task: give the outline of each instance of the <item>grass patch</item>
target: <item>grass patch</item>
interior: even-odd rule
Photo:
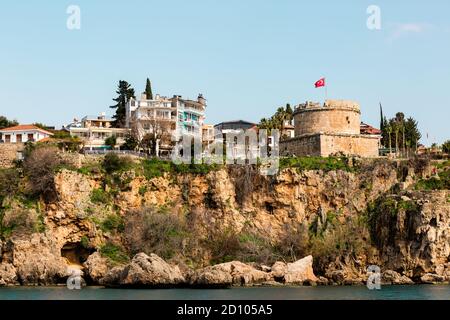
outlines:
[[[188,174],[195,174],[204,175],[210,173],[208,172],[219,170],[222,166],[215,164],[183,164],[174,164],[173,162],[152,158],[154,159],[143,160],[142,163],[143,173],[146,178],[150,180],[151,179],[162,176],[165,173]]]
[[[355,171],[355,168],[349,166],[347,158],[329,157],[325,158],[321,157],[289,157],[285,158],[280,158],[280,169],[291,168],[295,168],[299,171],[310,170],[319,170],[328,171],[341,170],[351,172]]]
[[[102,173],[102,166],[98,163],[89,163],[85,165],[78,169],[76,170],[81,174],[86,175],[88,176]]]

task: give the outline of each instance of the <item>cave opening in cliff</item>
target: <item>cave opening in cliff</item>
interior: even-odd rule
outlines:
[[[68,264],[73,265],[82,265],[87,259],[92,252],[93,251],[86,248],[79,242],[76,243],[67,243],[62,247],[61,252],[61,256],[66,259]]]

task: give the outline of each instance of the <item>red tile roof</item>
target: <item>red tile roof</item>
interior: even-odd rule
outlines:
[[[0,131],[20,131],[33,130],[37,130],[45,133],[50,135],[54,135],[52,133],[46,130],[40,128],[34,125],[18,125],[16,126],[10,127],[8,128],[0,129]]]
[[[361,134],[378,135],[379,135],[382,133],[381,130],[380,130],[369,125],[365,123],[361,123],[360,128],[360,130]]]

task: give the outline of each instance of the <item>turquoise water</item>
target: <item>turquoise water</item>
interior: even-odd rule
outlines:
[[[252,300],[356,300],[360,299],[367,300],[450,300],[450,285],[435,286],[431,285],[417,285],[415,286],[383,286],[381,290],[368,290],[365,286],[355,287],[270,287],[248,288],[218,289],[211,290],[205,289],[109,289],[97,287],[84,288],[80,290],[69,290],[64,287],[32,287],[0,288],[0,300],[96,300],[100,299],[107,300],[231,300],[247,299]]]

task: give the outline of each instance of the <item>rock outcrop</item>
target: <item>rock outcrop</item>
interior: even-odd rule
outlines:
[[[60,251],[44,234],[33,234],[30,239],[11,239],[7,244],[7,253],[3,260],[15,267],[18,282],[23,285],[50,285],[60,283],[67,275],[67,265],[61,255]]]
[[[100,282],[101,284],[109,286],[114,286],[118,285],[126,287],[172,287],[179,286],[185,283],[185,278],[181,273],[179,267],[170,265],[158,256],[154,254],[147,255],[143,253],[139,253],[134,257],[130,263],[123,267],[117,267],[112,269]]]
[[[404,275],[399,274],[399,273],[392,270],[387,270],[382,273],[381,279],[381,283],[387,285],[405,285],[414,284],[414,283],[411,279]]]
[[[225,287],[233,285],[234,286],[252,286],[268,282],[273,280],[271,274],[257,269],[253,267],[238,261],[234,261],[232,262],[224,263],[211,266],[195,271],[189,280],[190,285],[200,287]]]
[[[109,270],[108,263],[107,259],[101,256],[100,252],[96,252],[91,255],[90,255],[86,261],[83,265],[85,270],[86,275],[95,283],[99,283],[100,279],[104,278],[107,274]]]
[[[0,286],[9,286],[18,285],[19,283],[17,280],[17,275],[15,267],[12,264],[8,263],[1,263],[0,266]]]
[[[311,284],[315,284],[319,279],[314,275],[313,268],[313,256],[308,256],[293,263],[289,263],[277,262],[272,266],[272,275],[276,281],[285,283],[286,284],[296,285]]]

